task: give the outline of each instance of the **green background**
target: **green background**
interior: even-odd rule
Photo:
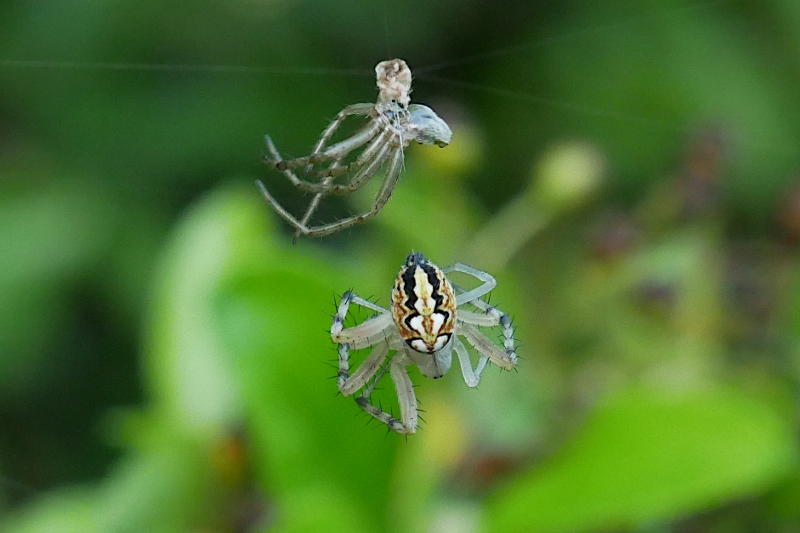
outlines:
[[[0,532],[9,533],[343,531],[642,532],[792,532],[800,530],[800,474],[797,461],[800,347],[800,4],[794,0],[744,1],[405,2],[372,1],[92,2],[34,0],[0,5]],[[518,373],[488,368],[478,389],[467,389],[457,368],[437,382],[411,372],[425,421],[416,436],[391,435],[336,391],[329,327],[336,299],[349,288],[386,306],[397,269],[413,249],[443,267],[459,261],[494,274],[499,283],[490,300],[514,318],[520,345]],[[300,213],[309,199],[260,162],[265,133],[289,156],[305,155],[337,111],[352,103],[375,101],[374,64],[393,57],[406,59],[415,77],[412,101],[429,105],[451,125],[455,138],[448,148],[409,146],[400,184],[384,210],[368,224],[325,238],[291,243],[292,230],[263,202],[253,182],[261,178],[290,211]],[[380,182],[377,178],[363,192],[322,202],[318,223],[367,210]],[[376,395],[392,406],[389,380]]]

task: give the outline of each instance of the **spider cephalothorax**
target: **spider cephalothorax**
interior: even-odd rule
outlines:
[[[418,420],[416,397],[406,367],[414,364],[425,377],[440,378],[451,367],[453,351],[457,355],[463,378],[469,387],[477,387],[483,371],[489,361],[506,370],[514,369],[517,359],[514,344],[514,333],[510,318],[482,299],[497,283],[491,275],[462,264],[440,269],[419,253],[411,253],[397,276],[392,293],[391,311],[347,291],[343,296],[331,327],[332,340],[338,344],[339,359],[338,388],[345,397],[363,389],[356,399],[359,406],[394,431],[407,434],[416,432]],[[394,381],[400,407],[400,418],[396,418],[370,402],[370,395],[387,370]],[[344,328],[344,321],[353,303],[376,312],[375,316],[353,327]],[[459,272],[472,276],[482,282],[477,288],[467,290],[451,283],[445,275],[449,272]],[[351,375],[350,370],[350,350],[374,347],[364,361]],[[495,345],[477,327],[496,327],[502,329],[502,348]],[[473,369],[468,350],[459,337],[473,347],[480,357]]]
[[[268,164],[283,172],[290,182],[301,190],[316,194],[299,221],[273,198],[261,181],[257,183],[264,197],[277,213],[296,228],[295,238],[301,234],[323,236],[369,220],[381,210],[393,192],[402,170],[404,150],[411,141],[443,147],[450,143],[452,135],[449,125],[427,106],[410,103],[411,71],[403,60],[395,59],[379,63],[375,68],[379,93],[376,104],[361,103],[345,107],[323,132],[312,152],[309,156],[284,160],[268,135],[265,139],[271,158],[266,160]],[[350,193],[361,187],[386,166],[383,182],[370,210],[366,213],[319,226],[307,226],[308,221],[324,196]],[[346,119],[352,116],[367,117],[367,122],[351,136],[334,144],[329,144],[334,134]],[[323,179],[316,181],[301,178],[294,171],[303,167],[306,176]],[[340,175],[349,175],[348,183],[332,183]],[[358,150],[362,150],[358,156],[351,155]]]

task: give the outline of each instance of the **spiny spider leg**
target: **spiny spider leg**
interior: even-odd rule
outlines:
[[[459,332],[480,354],[487,357],[496,365],[506,370],[512,370],[516,365],[517,357],[514,349],[513,330],[509,320],[503,328],[504,342],[504,351],[495,346],[488,338],[477,330],[475,326],[465,323],[461,324]]]
[[[495,307],[477,298],[469,303],[487,314],[482,315],[461,310],[459,312],[459,319],[467,324],[471,324],[475,326],[494,326],[499,324],[502,328],[503,342],[505,353],[516,365],[517,358],[515,350],[514,328],[510,316],[500,311]],[[485,322],[485,317],[491,317],[491,321]]]
[[[343,296],[335,315],[331,329],[331,337],[334,342],[341,344],[348,344],[348,348],[357,349],[365,348],[389,340],[391,336],[387,336],[385,329],[392,324],[391,314],[385,309],[348,291]],[[348,313],[351,302],[379,313],[354,327],[344,328],[344,321]]]
[[[494,346],[483,334],[473,327],[470,330],[470,334],[480,336],[482,341],[478,341],[476,337],[466,334],[467,326],[493,327],[499,325],[502,327],[503,345],[506,357],[501,357],[497,352],[492,352],[496,357],[491,358],[493,362],[504,368],[509,364],[515,365],[517,357],[515,350],[514,330],[510,317],[493,306],[480,299],[474,299],[468,303],[483,311],[484,314],[476,313],[462,309],[458,309],[458,320],[464,323],[462,334],[483,355],[482,347],[489,345]],[[465,291],[462,287],[454,284],[453,286],[456,291]],[[498,363],[499,359],[503,359],[503,364]]]
[[[349,347],[347,343],[341,344],[338,351],[339,359],[339,370],[337,378],[339,388],[343,396],[349,396],[367,384],[367,383],[376,373],[382,366],[389,352],[389,345],[386,341],[376,345],[370,354],[355,371],[352,375],[349,372]]]
[[[388,365],[386,360],[384,364],[379,367],[378,371],[374,374],[369,382],[365,388],[360,395],[369,398],[372,394],[376,388],[378,383],[381,381],[389,369],[389,365],[394,354],[388,360]]]
[[[357,404],[367,413],[385,424],[393,431],[403,434],[415,434],[418,423],[418,415],[417,402],[412,383],[405,367],[409,364],[413,364],[403,352],[397,354],[390,363],[390,374],[394,382],[399,403],[401,419],[397,419],[371,403],[366,393],[372,390],[365,391],[365,394],[356,397]]]

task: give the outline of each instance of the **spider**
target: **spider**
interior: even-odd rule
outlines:
[[[505,370],[515,369],[517,359],[513,328],[509,316],[480,299],[497,285],[491,275],[460,263],[441,270],[420,253],[410,253],[396,278],[391,299],[391,311],[347,291],[342,297],[333,320],[331,331],[332,340],[338,344],[338,388],[345,397],[365,388],[355,399],[358,405],[371,416],[387,425],[390,430],[403,434],[415,434],[418,424],[417,401],[414,388],[406,369],[410,365],[416,365],[424,376],[439,379],[450,369],[454,350],[458,358],[463,378],[469,387],[477,387],[488,360]],[[388,370],[395,386],[400,408],[399,420],[370,402],[370,395]],[[376,312],[375,316],[353,327],[344,328],[343,324],[352,303]],[[445,274],[450,272],[460,272],[474,277],[482,283],[471,291],[450,283]],[[363,363],[351,375],[350,370],[350,350],[374,347]],[[498,326],[502,328],[503,345],[501,350],[477,328]],[[468,352],[459,335],[475,348],[480,357],[474,369]],[[464,309],[468,304],[480,312]]]
[[[379,93],[376,104],[362,103],[351,105],[342,110],[324,131],[310,155],[293,159],[283,159],[269,136],[264,138],[271,158],[265,158],[265,162],[283,172],[290,182],[301,190],[315,194],[301,219],[297,219],[277,202],[259,179],[257,184],[266,200],[276,212],[296,229],[294,242],[300,234],[321,237],[364,222],[375,216],[386,204],[398,181],[403,165],[403,152],[412,140],[422,144],[446,146],[451,142],[452,133],[448,125],[431,109],[425,105],[410,104],[411,72],[404,60],[396,59],[379,63],[375,68]],[[308,226],[308,221],[324,196],[348,194],[358,189],[386,166],[383,182],[370,210],[365,213],[318,226]],[[350,137],[334,144],[329,144],[333,135],[346,119],[352,116],[367,117],[367,122]],[[321,178],[320,182],[309,181],[298,176],[294,171],[302,167],[307,176]],[[335,178],[350,173],[349,182],[342,184],[333,183]],[[352,152],[364,148],[357,157],[348,159]]]

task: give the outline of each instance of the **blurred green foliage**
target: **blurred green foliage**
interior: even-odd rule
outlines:
[[[797,409],[800,372],[800,102],[799,3],[792,1],[500,3],[388,2],[79,3],[35,1],[0,7],[0,529],[3,533],[336,531],[741,532],[800,531]],[[499,280],[491,299],[514,317],[521,342],[519,373],[486,372],[478,390],[467,389],[456,369],[435,383],[411,371],[427,424],[406,440],[371,424],[350,398],[337,397],[329,329],[334,300],[349,288],[385,304],[398,267],[410,250],[422,251],[440,266],[459,261],[488,270]],[[454,129],[454,143],[445,149],[414,146],[407,150],[404,175],[388,206],[370,224],[318,241],[291,242],[291,231],[263,202],[252,182],[260,177],[294,213],[309,201],[260,163],[261,138],[268,132],[287,155],[306,154],[329,119],[347,104],[375,100],[372,66],[389,56],[406,59],[415,75],[413,100],[431,105]],[[378,183],[361,194],[323,202],[319,217],[328,220],[367,208]],[[389,383],[376,395],[392,406]]]

